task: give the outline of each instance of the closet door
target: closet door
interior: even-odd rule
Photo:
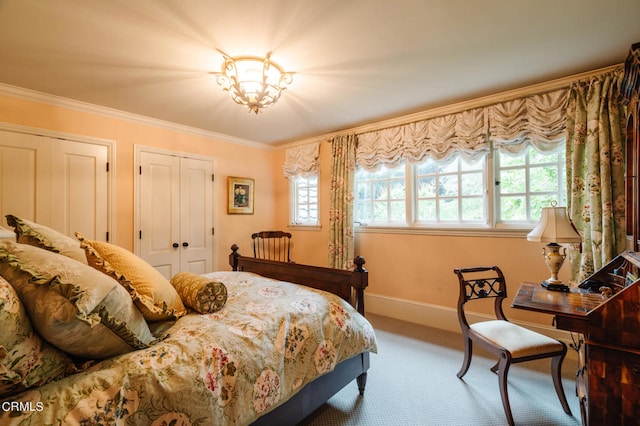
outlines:
[[[44,224],[48,226],[51,220],[51,194],[49,186],[49,179],[51,175],[51,164],[50,160],[51,146],[50,139],[45,137],[5,131],[0,131],[0,211],[1,217],[0,222],[3,226],[7,226],[5,216],[11,214]]]
[[[108,151],[106,146],[62,140],[55,140],[52,151],[52,168],[51,193],[56,195],[53,202],[56,207],[52,209],[51,222],[51,227],[68,235],[73,235],[77,230],[90,240],[108,241]]]
[[[169,279],[178,272],[185,271],[201,274],[213,271],[213,237],[212,233],[213,213],[213,185],[212,178],[213,166],[211,161],[158,152],[140,151],[140,161],[138,221],[140,225],[139,233],[138,254]]]
[[[139,238],[140,256],[169,279],[180,270],[180,158],[174,156],[147,152],[141,152],[139,208],[140,222]]]
[[[212,215],[213,195],[213,167],[210,161],[182,157],[180,165],[181,174],[180,185],[180,218],[181,226],[180,230],[181,242],[181,263],[180,270],[201,274],[212,271],[213,235]]]
[[[88,238],[107,241],[110,222],[110,181],[108,169],[109,147],[103,144],[65,140],[60,138],[17,132],[0,130],[0,209],[2,225],[6,225],[5,215],[12,214],[51,227],[73,238],[75,230],[81,232]]]

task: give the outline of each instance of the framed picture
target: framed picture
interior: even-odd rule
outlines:
[[[237,177],[228,177],[228,214],[254,214],[254,179]]]

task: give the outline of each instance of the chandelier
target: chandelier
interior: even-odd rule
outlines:
[[[217,82],[224,90],[229,92],[231,97],[237,104],[245,106],[252,112],[257,113],[275,103],[280,96],[282,91],[292,82],[292,73],[285,72],[279,65],[271,61],[269,52],[264,58],[255,56],[244,56],[230,57],[223,53],[224,60],[220,74],[215,72]]]

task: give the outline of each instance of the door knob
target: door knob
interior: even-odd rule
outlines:
[[[189,243],[187,242],[183,242],[182,245],[184,247],[188,247],[189,245]]]
[[[172,244],[173,248],[178,248],[179,246],[179,244],[178,243],[174,243]]]

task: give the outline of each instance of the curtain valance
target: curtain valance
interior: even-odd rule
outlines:
[[[310,144],[304,145],[287,149],[286,154],[285,162],[283,166],[284,175],[289,179],[293,179],[297,176],[309,177],[310,176],[319,173],[319,143],[314,143]]]
[[[393,168],[404,161],[417,162],[429,157],[439,160],[444,160],[455,154],[459,154],[470,160],[476,159],[489,152],[489,144],[486,137],[487,131],[487,123],[484,109],[480,108],[411,123],[404,125],[366,133],[358,135],[358,146],[356,156],[357,165],[372,171],[382,164]]]
[[[530,145],[534,146],[539,152],[550,152],[564,148],[566,121],[566,102],[568,94],[568,89],[565,88],[551,92],[530,96],[492,105],[487,108],[489,120],[489,137],[495,148],[502,152],[517,154]]]
[[[490,143],[501,152],[519,153],[530,144],[541,152],[551,152],[563,147],[565,127],[565,107],[568,89],[564,88],[547,93],[529,96],[484,107],[473,109],[358,135],[358,145],[356,157],[357,165],[368,170],[375,170],[380,164],[393,168],[404,161],[419,162],[428,157],[438,160],[445,160],[458,155],[468,161],[474,161],[490,151]]]

